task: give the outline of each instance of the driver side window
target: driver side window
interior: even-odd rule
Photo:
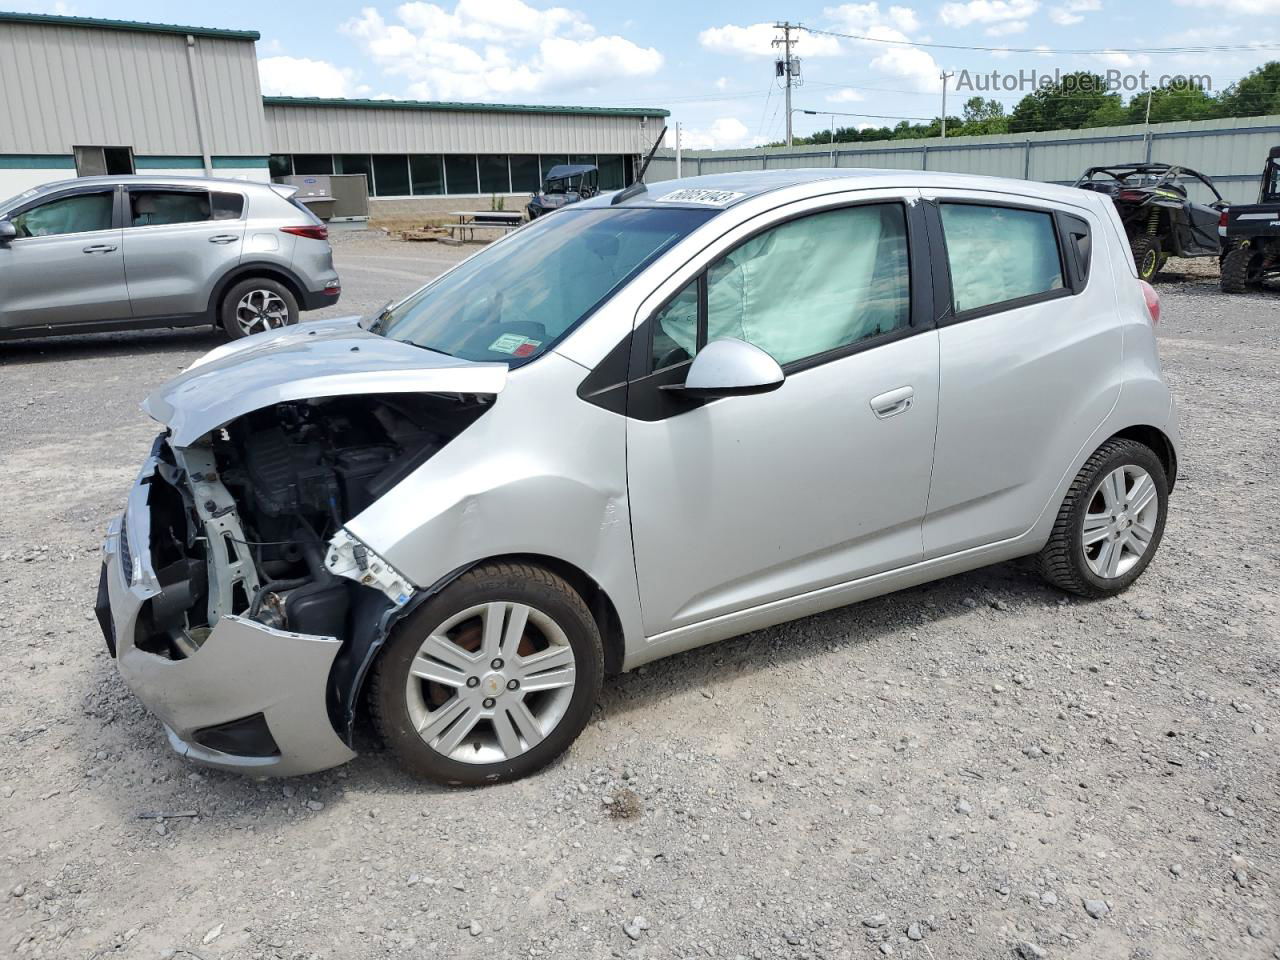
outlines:
[[[13,216],[11,220],[19,238],[42,237],[108,230],[112,227],[113,190],[99,193],[85,193],[56,199]]]
[[[762,349],[784,366],[899,330],[909,324],[910,289],[905,209],[901,203],[876,203],[829,210],[792,219],[748,239],[720,258],[672,299],[652,320],[652,369],[656,371],[690,359],[707,342],[723,338],[739,338]]]

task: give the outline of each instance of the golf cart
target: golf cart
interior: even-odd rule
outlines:
[[[1217,230],[1221,211],[1228,206],[1210,178],[1189,168],[1159,163],[1132,163],[1088,168],[1075,183],[1076,187],[1106,194],[1111,197],[1124,225],[1139,275],[1144,280],[1150,281],[1159,273],[1168,257],[1220,257],[1222,246]],[[1205,186],[1215,199],[1207,205],[1190,200],[1182,179],[1196,179]]]
[[[1257,204],[1233,205],[1221,215],[1220,228],[1226,250],[1221,267],[1220,289],[1228,293],[1240,293],[1251,287],[1260,286],[1265,277],[1280,273],[1280,147],[1273,147],[1269,151],[1263,173]]]
[[[560,164],[552,167],[547,173],[540,193],[534,194],[526,208],[530,220],[556,209],[595,196],[598,192],[598,167],[591,164]]]

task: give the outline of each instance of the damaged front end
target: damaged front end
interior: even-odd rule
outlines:
[[[292,775],[327,768],[351,759],[350,739],[356,699],[372,654],[391,627],[422,591],[344,528],[349,521],[427,461],[492,406],[492,393],[391,392],[286,399],[252,409],[181,446],[172,429],[158,438],[131,495],[126,513],[109,531],[98,611],[123,676],[141,700],[164,722],[175,750],[208,764],[257,774]]]

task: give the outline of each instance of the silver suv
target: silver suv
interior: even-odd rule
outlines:
[[[296,322],[299,312],[337,303],[341,289],[324,223],[293,198],[295,188],[244,181],[173,177],[120,176],[83,178],[47,184],[0,203],[0,339],[138,328],[220,325],[233,339]]]
[[[255,775],[311,772],[349,760],[355,716],[365,710],[406,769],[450,783],[488,783],[532,772],[565,750],[589,720],[605,674],[820,611],[1016,557],[1036,556],[1048,582],[1084,597],[1111,597],[1130,586],[1157,554],[1178,462],[1178,420],[1157,356],[1158,298],[1137,272],[1111,199],[1071,187],[911,171],[775,170],[674,181],[579,202],[518,229],[373,318],[323,321],[220,346],[149,397],[143,407],[164,426],[107,541],[96,609],[123,678],[165,724],[173,747],[194,760]]]

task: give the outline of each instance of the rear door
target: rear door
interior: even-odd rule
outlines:
[[[1105,230],[1092,211],[1081,207],[1062,208],[1005,194],[970,191],[933,191],[926,211],[937,245],[933,261],[951,287],[939,325],[940,376],[937,443],[923,539],[926,559],[1014,537],[1033,526],[1070,464],[1118,399],[1122,381],[1122,332],[1115,316],[1115,291]]]
[[[244,195],[234,190],[162,186],[130,186],[125,197],[123,234],[127,283],[134,319],[189,316],[207,310],[210,282],[240,261],[246,227]]]
[[[63,326],[126,319],[130,316],[117,207],[118,187],[106,186],[94,188],[75,188],[29,202],[8,215],[19,236],[0,249],[0,329],[9,330],[27,327]]]

